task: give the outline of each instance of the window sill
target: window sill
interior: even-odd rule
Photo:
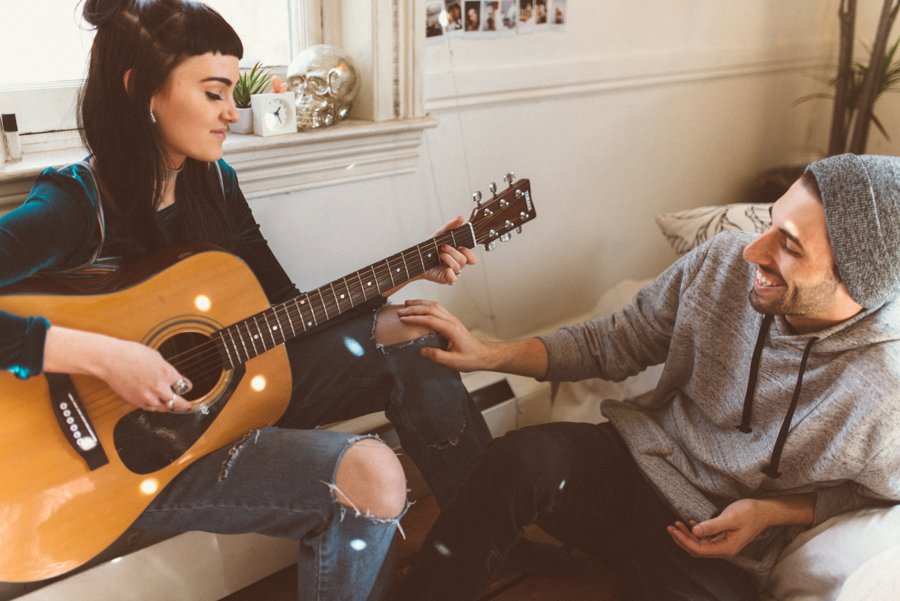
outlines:
[[[246,198],[255,198],[304,189],[411,172],[415,170],[424,129],[436,127],[437,121],[429,116],[410,119],[376,122],[349,120],[332,127],[319,130],[266,137],[230,134],[224,145],[224,158],[238,173]],[[23,137],[23,160],[6,164],[0,171],[0,211],[9,209],[24,201],[34,180],[46,167],[63,165],[81,160],[86,154],[75,131],[55,134],[37,134]]]

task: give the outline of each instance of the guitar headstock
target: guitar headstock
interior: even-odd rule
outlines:
[[[520,233],[523,224],[535,218],[536,214],[531,196],[530,183],[528,179],[515,180],[514,173],[508,173],[505,177],[508,187],[499,193],[495,183],[490,184],[491,197],[483,201],[481,191],[472,195],[477,205],[469,220],[474,232],[476,243],[484,245],[486,250],[493,250],[497,241],[509,241],[513,229]]]

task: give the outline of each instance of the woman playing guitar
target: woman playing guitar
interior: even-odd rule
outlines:
[[[35,279],[72,283],[76,287],[104,281],[140,258],[180,243],[208,242],[234,253],[248,265],[272,304],[299,294],[268,246],[240,190],[235,171],[220,158],[228,124],[238,119],[232,96],[243,48],[233,29],[212,8],[187,0],[84,0],[84,19],[97,29],[79,110],[84,141],[91,154],[84,162],[42,172],[23,205],[0,219],[0,287]],[[200,530],[221,533],[257,532],[301,541],[299,595],[303,599],[377,599],[385,579],[377,579],[406,501],[404,474],[392,450],[377,439],[314,429],[318,425],[384,409],[395,426],[406,452],[415,460],[440,501],[449,497],[489,438],[488,430],[455,372],[419,357],[420,347],[443,344],[433,333],[400,324],[393,308],[381,306],[394,287],[310,335],[287,342],[291,383],[290,404],[275,426],[259,429],[190,463],[138,514],[136,527],[173,531]],[[0,366],[27,380],[55,373],[95,377],[134,411],[177,415],[191,412],[191,380],[152,346],[114,336],[57,325],[43,316],[0,312]],[[436,283],[452,285],[462,268],[478,260],[469,248],[440,247],[440,264],[420,276]],[[459,218],[440,231],[461,225]]]

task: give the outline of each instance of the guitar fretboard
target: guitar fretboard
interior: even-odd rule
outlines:
[[[222,357],[233,368],[293,338],[301,335],[361,304],[414,278],[439,264],[439,248],[446,244],[456,247],[474,248],[476,241],[474,231],[469,223],[400,252],[376,263],[263,311],[219,331],[215,337]]]

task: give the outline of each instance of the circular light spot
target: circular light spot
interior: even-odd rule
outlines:
[[[196,308],[200,311],[204,312],[208,311],[211,307],[211,300],[205,295],[201,295],[196,296],[194,303]]]
[[[367,544],[364,540],[360,539],[355,539],[350,541],[350,546],[353,550],[360,551],[364,550],[367,546]]]
[[[267,383],[265,376],[257,375],[252,378],[250,384],[251,388],[255,391],[259,392],[263,391],[266,387]]]
[[[153,478],[149,478],[142,481],[139,486],[140,491],[144,494],[149,495],[156,493],[159,489],[159,483],[157,479]]]

